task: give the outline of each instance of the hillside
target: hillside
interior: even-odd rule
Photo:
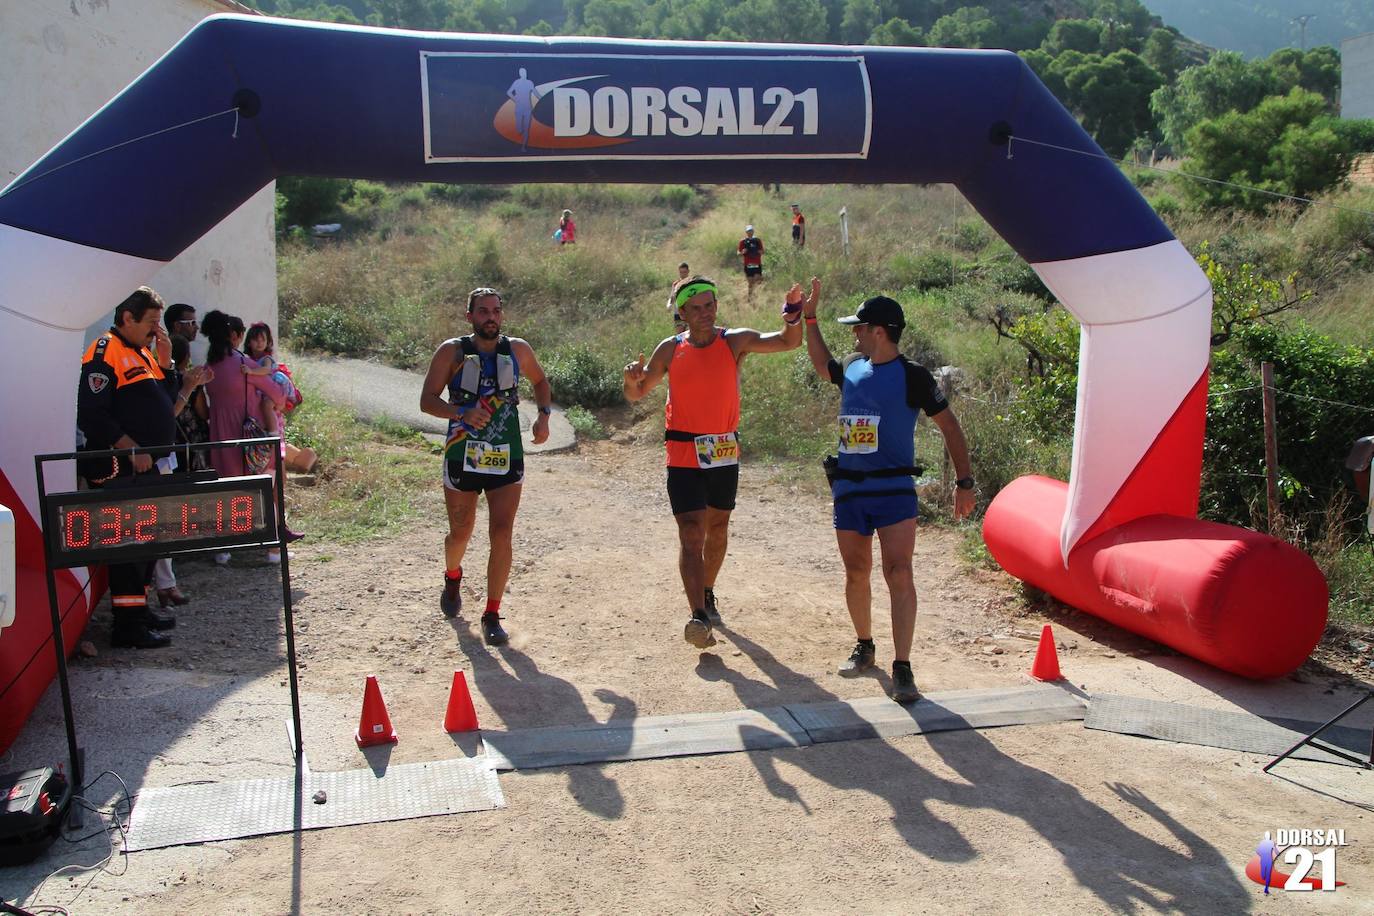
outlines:
[[[1302,41],[1301,27],[1292,20],[1300,16],[1312,16],[1306,27],[1306,48],[1329,45],[1339,48],[1341,40],[1374,30],[1374,5],[1365,0],[1143,0],[1146,6],[1166,22],[1192,38],[1216,48],[1238,51],[1248,57],[1263,57],[1283,47],[1299,47]]]

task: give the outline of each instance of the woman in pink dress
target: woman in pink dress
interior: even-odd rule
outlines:
[[[265,429],[267,411],[283,409],[286,394],[270,376],[245,375],[242,367],[255,368],[256,364],[240,351],[246,327],[240,318],[215,310],[203,316],[200,329],[209,342],[206,364],[214,368],[214,378],[206,386],[210,404],[209,426],[211,441],[242,439],[244,419],[252,416]],[[211,448],[210,462],[221,477],[242,476],[246,471],[242,448],[232,446]],[[269,549],[268,562],[279,562],[279,552]],[[219,553],[214,558],[222,565],[228,562],[228,553]],[[289,531],[284,533],[284,541],[293,539]]]

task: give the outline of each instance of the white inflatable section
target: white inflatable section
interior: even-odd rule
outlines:
[[[73,451],[76,439],[76,394],[85,330],[164,266],[163,262],[112,253],[0,225],[0,339],[14,342],[0,366],[0,468],[24,503],[10,508],[38,519],[37,489],[33,458],[35,454]],[[72,462],[55,463],[47,470],[46,485],[50,491],[75,489],[75,470]]]
[[[1053,294],[1084,325],[1102,325],[1141,320],[1162,315],[1194,302],[1211,291],[1209,282],[1185,247],[1177,239],[1147,248],[1055,262],[1043,262],[1032,265]]]
[[[0,305],[5,311],[32,318],[42,324],[82,332],[165,266],[164,262],[139,258],[76,244],[0,224]],[[21,336],[10,340],[25,340]]]
[[[1175,241],[1143,249],[1033,266],[1069,311],[1082,321],[1075,433],[1067,505],[1061,527],[1061,553],[1066,564],[1070,551],[1101,516],[1202,375],[1209,361],[1212,293],[1205,275],[1180,243]]]

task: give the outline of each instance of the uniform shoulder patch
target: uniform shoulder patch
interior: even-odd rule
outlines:
[[[111,378],[105,374],[93,372],[87,376],[88,387],[92,393],[97,394],[101,393],[111,382]]]

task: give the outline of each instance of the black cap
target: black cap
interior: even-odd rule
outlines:
[[[905,328],[905,320],[902,308],[898,302],[886,296],[874,296],[864,301],[854,315],[837,319],[839,323],[847,325],[866,324],[900,328]]]

